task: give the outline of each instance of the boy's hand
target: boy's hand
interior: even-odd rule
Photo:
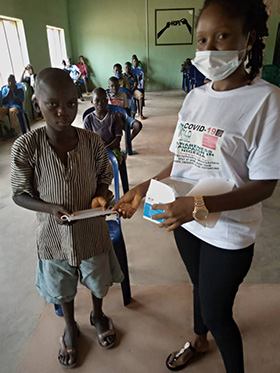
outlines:
[[[105,197],[100,196],[98,196],[94,198],[93,199],[91,203],[91,208],[95,208],[102,207],[102,210],[106,210],[108,203],[108,202]]]
[[[146,192],[146,188],[141,184],[128,191],[116,204],[113,208],[112,211],[118,211],[120,215],[124,218],[130,218],[133,216]]]
[[[50,213],[55,216],[55,219],[58,224],[63,225],[68,224],[69,226],[69,223],[70,222],[61,220],[61,216],[64,215],[70,215],[70,214],[63,206],[57,205],[52,205]]]

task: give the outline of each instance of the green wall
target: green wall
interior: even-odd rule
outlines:
[[[50,66],[50,62],[46,29],[46,25],[64,28],[67,50],[70,55],[72,51],[69,34],[69,30],[67,6],[67,0],[49,0],[45,1],[37,0],[0,0],[0,15],[14,18],[18,18],[23,21],[29,55],[30,62],[33,66],[36,72],[39,71],[45,67]]]
[[[204,0],[132,0],[113,1],[83,0],[83,6],[76,0],[69,0],[68,4],[71,39],[72,43],[73,57],[76,60],[80,54],[88,58],[89,63],[94,73],[92,80],[95,86],[107,87],[108,78],[112,75],[112,66],[118,62],[123,65],[135,53],[148,69],[146,76],[147,83],[146,88],[151,89],[176,89],[181,87],[182,75],[179,69],[186,57],[194,55],[195,45],[163,46],[155,46],[155,9],[162,8],[196,8],[196,14]],[[146,18],[148,13],[148,45],[146,41]]]
[[[113,0],[102,1],[98,0],[49,0],[44,2],[37,0],[0,0],[0,15],[18,18],[23,20],[29,54],[30,62],[37,71],[50,65],[46,31],[46,25],[64,28],[68,54],[76,62],[80,53],[88,58],[89,64],[93,71],[91,78],[94,86],[102,86],[106,89],[108,78],[113,74],[112,69],[113,64],[117,62],[122,64],[131,59],[131,55],[135,53],[148,69],[146,76],[147,83],[146,88],[151,90],[164,89],[180,89],[182,77],[180,71],[180,66],[186,57],[194,57],[195,49],[195,42],[191,45],[155,46],[155,9],[182,8],[195,8],[196,16],[203,3],[203,0],[121,0],[117,2]],[[280,15],[277,11],[278,0],[274,0],[269,25],[270,35],[267,40],[267,45],[264,60],[265,64],[272,64],[277,29],[280,19]]]

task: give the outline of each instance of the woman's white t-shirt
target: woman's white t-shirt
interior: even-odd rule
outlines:
[[[222,92],[213,90],[211,83],[192,90],[186,97],[179,113],[179,118],[170,149],[175,155],[171,176],[189,178],[197,180],[210,177],[234,179],[235,187],[239,187],[247,183],[251,180],[275,180],[280,178],[280,89],[259,78],[251,84],[237,89]],[[215,246],[226,249],[239,249],[247,247],[255,241],[257,232],[262,218],[261,209],[261,202],[248,208],[223,212],[214,228],[206,228],[194,221],[184,224],[183,227],[201,239]]]

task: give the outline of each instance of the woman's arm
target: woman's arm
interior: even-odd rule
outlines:
[[[125,218],[131,218],[136,211],[142,199],[146,194],[150,184],[151,179],[149,179],[130,190],[116,203],[112,210],[117,211]],[[154,179],[161,180],[169,176],[170,176],[173,164],[172,161],[170,164],[154,177]]]
[[[241,209],[254,205],[266,199],[271,196],[277,183],[277,180],[254,180],[243,186],[228,193],[214,196],[203,196],[205,205],[209,212],[218,212]],[[165,212],[160,214],[155,214],[152,218],[156,220],[163,219],[167,219],[158,225],[161,228],[166,228],[167,231],[171,231],[177,228],[183,224],[192,220],[193,220],[192,213],[194,209],[194,201],[193,197],[182,197],[177,199],[174,202],[166,204],[156,204],[152,206],[152,209],[157,210],[165,210]]]

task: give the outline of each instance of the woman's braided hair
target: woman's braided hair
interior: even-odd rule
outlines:
[[[265,47],[263,40],[264,37],[268,36],[268,31],[267,24],[268,16],[265,5],[262,0],[205,0],[203,7],[200,13],[200,16],[204,9],[213,4],[220,4],[224,9],[227,12],[233,17],[244,19],[244,34],[254,30],[256,34],[256,38],[251,50],[248,53],[248,61],[246,68],[250,69],[249,79],[252,80],[257,76],[262,65],[263,57],[263,51]]]

